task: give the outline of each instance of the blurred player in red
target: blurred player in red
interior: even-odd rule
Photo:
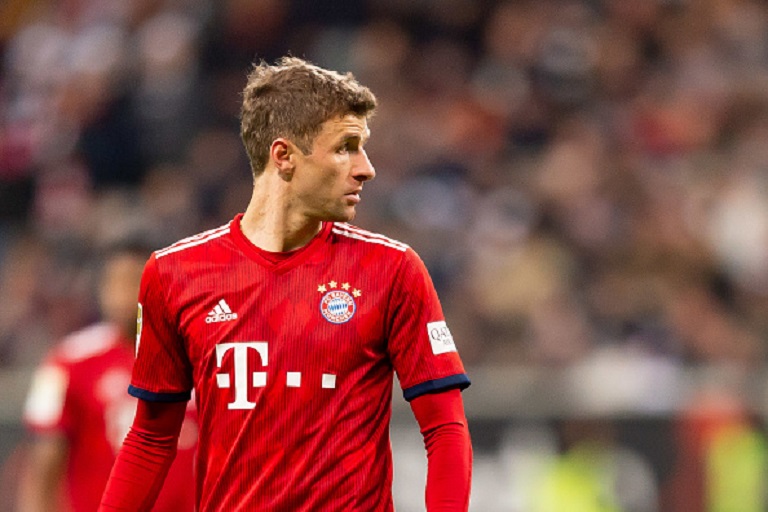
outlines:
[[[110,251],[104,262],[99,281],[98,297],[104,321],[67,336],[54,348],[35,374],[25,409],[25,422],[34,435],[23,470],[20,484],[19,505],[20,512],[60,511],[91,512],[97,509],[118,450],[133,420],[137,400],[126,394],[134,359],[134,343],[137,324],[135,308],[141,275],[148,252],[126,245]],[[192,409],[188,415],[179,442],[179,453],[154,511],[194,511],[194,492],[192,487],[194,450],[197,438],[197,423]]]
[[[253,196],[246,210],[228,224],[180,241],[153,254],[145,267],[140,294],[141,329],[130,393],[141,399],[136,418],[119,455],[102,502],[102,510],[149,510],[163,478],[187,402],[194,388],[201,424],[196,490],[200,511],[393,511],[391,449],[388,441],[394,371],[408,400],[424,434],[428,463],[426,499],[428,511],[467,511],[471,476],[471,445],[460,390],[470,385],[425,266],[413,250],[403,243],[350,225],[364,185],[376,175],[364,148],[369,137],[368,120],[376,106],[375,96],[352,77],[325,70],[296,58],[284,58],[275,66],[263,64],[252,69],[244,94],[240,129],[254,174]]]

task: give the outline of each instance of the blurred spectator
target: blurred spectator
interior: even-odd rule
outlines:
[[[708,376],[710,381],[702,383],[692,395],[676,424],[676,432],[679,449],[676,465],[665,496],[667,510],[693,512],[736,510],[746,512],[765,510],[765,498],[768,487],[768,444],[759,420],[751,413],[741,397],[743,393],[743,379],[731,372],[720,372]]]
[[[47,342],[50,337],[46,322],[36,318],[45,315],[42,298],[43,284],[40,276],[49,269],[51,265],[42,245],[36,237],[30,235],[16,239],[8,239],[8,245],[3,247],[3,263],[0,274],[0,287],[8,297],[13,297],[13,300],[4,300],[0,309],[0,367],[7,368],[17,365],[34,365],[42,356],[48,348]]]
[[[534,512],[546,512],[562,510],[571,510],[583,512],[652,512],[657,510],[657,491],[651,470],[647,463],[633,451],[619,445],[616,439],[613,424],[602,420],[570,420],[563,421],[560,427],[565,448],[564,453],[551,462],[540,474],[541,479],[532,485],[529,509]]]

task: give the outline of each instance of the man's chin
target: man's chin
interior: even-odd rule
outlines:
[[[341,212],[336,212],[329,214],[325,220],[332,222],[348,222],[354,219],[356,215],[356,211],[353,207],[352,209],[346,209]]]

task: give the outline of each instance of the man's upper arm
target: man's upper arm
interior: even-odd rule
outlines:
[[[388,314],[388,349],[391,361],[398,375],[405,399],[409,401],[424,394],[433,393],[455,388],[464,389],[470,384],[444,316],[438,297],[426,268],[416,253],[409,249],[405,252],[394,282]]]
[[[135,397],[149,401],[188,401],[191,395],[191,367],[183,343],[173,319],[175,318],[168,296],[167,283],[162,282],[158,267],[156,256],[154,254],[148,261],[142,277],[139,299],[136,344],[136,358],[129,392]]]
[[[30,388],[25,401],[23,416],[25,426],[36,433],[52,433],[65,435],[70,423],[70,417],[74,414],[70,411],[71,403],[67,398],[70,385],[70,368],[52,353],[47,358],[35,371],[33,375]]]

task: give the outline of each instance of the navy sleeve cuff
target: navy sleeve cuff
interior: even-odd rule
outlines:
[[[470,386],[471,382],[466,374],[457,374],[454,375],[421,383],[403,390],[403,395],[406,401],[410,401],[419,396],[430,393],[436,393],[457,388],[461,390],[465,389]]]
[[[182,402],[190,400],[191,396],[191,391],[176,393],[158,393],[152,392],[130,385],[129,384],[128,391],[130,395],[143,400],[153,402]]]

